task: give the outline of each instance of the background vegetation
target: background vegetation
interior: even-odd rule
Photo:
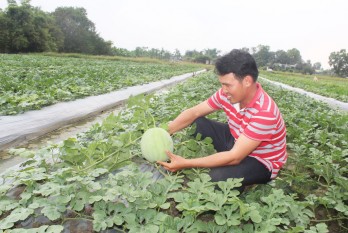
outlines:
[[[265,233],[269,232],[308,233],[347,232],[348,201],[347,163],[348,117],[346,113],[332,110],[327,106],[300,94],[274,86],[268,83],[262,83],[263,87],[276,101],[286,122],[289,158],[285,167],[274,181],[266,185],[254,185],[240,195],[232,188],[240,186],[240,179],[232,179],[225,182],[212,183],[206,169],[188,169],[173,173],[168,173],[146,162],[142,158],[139,142],[143,133],[149,128],[156,126],[163,126],[181,111],[209,97],[220,85],[213,72],[206,72],[173,87],[166,92],[149,95],[140,95],[129,99],[125,107],[115,115],[111,114],[100,124],[95,124],[86,132],[65,140],[57,145],[53,144],[36,152],[22,149],[12,150],[13,153],[29,158],[21,170],[9,172],[2,177],[6,180],[0,187],[0,230],[12,232],[78,232],[110,232],[112,228],[118,232],[156,232],[175,233],[180,232],[235,233]],[[213,153],[212,140],[191,137],[194,128],[189,127],[173,135],[176,153],[188,158],[199,157]],[[224,112],[220,111],[208,116],[220,121],[226,118]],[[219,189],[215,190],[217,184]]]
[[[162,48],[161,49],[144,47],[138,47],[133,50],[129,50],[114,46],[113,42],[104,40],[97,32],[94,23],[88,19],[86,9],[79,7],[57,7],[54,12],[49,13],[43,11],[39,8],[30,5],[30,0],[22,0],[20,5],[14,0],[8,0],[8,6],[5,10],[0,9],[0,53],[54,52],[67,53],[80,53],[98,55],[105,55],[131,57],[147,57],[166,60],[179,61],[183,60],[200,63],[212,64],[219,55],[221,51],[215,48],[209,48],[202,51],[188,50],[182,55],[177,48],[173,53]],[[332,70],[324,71],[320,63],[316,62],[312,64],[310,60],[304,61],[299,50],[295,48],[290,49],[286,51],[283,50],[271,51],[269,46],[265,45],[258,45],[257,47],[247,48],[243,48],[251,53],[255,58],[260,68],[291,72],[300,72],[304,74],[312,74],[317,73],[334,74],[340,77],[348,77],[348,54],[345,49],[330,54],[329,61]]]
[[[271,80],[287,84],[291,86],[303,89],[307,91],[315,93],[322,96],[330,97],[343,102],[348,102],[348,79],[339,78],[339,77],[326,76],[322,75],[317,77],[314,77],[310,75],[306,75],[295,73],[283,72],[277,71],[273,72],[261,71],[261,76],[270,80]]]
[[[0,59],[2,63],[0,70],[0,115],[11,115],[21,113],[30,110],[39,109],[45,106],[64,101],[68,101],[89,96],[102,94],[117,90],[125,87],[143,84],[169,78],[181,74],[202,70],[206,65],[190,63],[172,63],[153,59],[131,58],[110,57],[90,56],[78,54],[58,54],[61,56],[44,56],[41,54],[29,54],[25,55],[11,54],[0,54]]]

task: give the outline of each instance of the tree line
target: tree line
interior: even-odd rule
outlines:
[[[79,7],[57,7],[53,13],[44,12],[40,8],[31,6],[29,0],[22,0],[21,4],[17,4],[16,0],[7,0],[8,6],[5,10],[0,9],[0,53],[18,53],[43,52],[80,53],[98,55],[108,55],[132,57],[147,57],[159,59],[179,61],[184,60],[188,61],[208,64],[212,64],[221,52],[215,48],[201,51],[193,50],[187,50],[183,56],[177,48],[173,53],[164,49],[160,49],[144,47],[138,47],[134,50],[130,50],[115,47],[111,41],[105,41],[97,32],[94,23],[88,19],[86,9]],[[304,61],[299,50],[295,48],[286,51],[282,50],[275,51],[271,51],[269,46],[265,45],[258,45],[257,47],[247,48],[242,48],[252,54],[260,68],[293,72],[300,72],[306,74],[310,74],[323,69],[318,61],[312,64],[310,60]],[[340,77],[348,77],[348,54],[344,48],[340,51],[330,53],[329,62],[333,72]]]
[[[292,72],[299,72],[305,74],[312,74],[318,72],[328,74],[334,74],[340,77],[348,77],[348,54],[345,49],[343,49],[337,52],[331,52],[329,58],[329,64],[332,68],[332,70],[323,70],[320,62],[316,62],[312,64],[311,60],[304,61],[299,50],[295,48],[290,49],[286,51],[282,50],[278,50],[274,52],[270,50],[270,47],[266,45],[260,45],[251,49],[245,48],[244,49],[251,53],[254,57],[259,67],[263,67],[268,69]]]
[[[0,53],[39,52],[56,52],[81,53],[101,55],[102,54],[111,55],[111,47],[112,43],[101,38],[96,31],[94,23],[88,19],[86,10],[84,8],[62,7],[57,8],[54,12],[50,13],[45,12],[38,8],[30,5],[30,0],[23,0],[20,5],[14,0],[8,0],[8,7],[4,10],[0,9]]]

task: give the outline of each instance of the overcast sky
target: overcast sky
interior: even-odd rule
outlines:
[[[177,48],[183,53],[187,50],[195,49],[201,51],[208,48],[216,48],[224,53],[234,48],[255,47],[261,44],[270,46],[270,51],[285,50],[296,48],[300,51],[304,60],[311,60],[312,64],[319,61],[324,68],[329,68],[328,59],[330,53],[342,49],[348,50],[348,0],[342,0],[194,0],[60,0],[32,0],[31,5],[36,6],[47,12],[53,12],[57,7],[64,6],[84,7],[87,11],[88,17],[94,23],[100,36],[106,40],[112,41],[116,47],[132,50],[138,46],[168,50],[172,52]],[[0,0],[0,8],[5,9],[7,0]]]

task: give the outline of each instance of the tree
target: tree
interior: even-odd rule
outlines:
[[[291,65],[300,64],[302,63],[302,58],[299,50],[295,48],[288,50],[287,53],[290,60],[291,61],[289,61]]]
[[[211,64],[218,56],[218,55],[221,51],[215,48],[213,49],[206,49],[203,51],[203,55],[207,58],[205,62],[207,62],[207,61]]]
[[[308,59],[306,63],[299,63],[296,65],[296,69],[298,69],[301,73],[305,74],[309,74],[312,75],[315,71],[311,64],[311,61],[309,60]]]
[[[60,52],[72,52],[91,53],[91,49],[89,46],[88,40],[91,34],[95,31],[95,27],[93,23],[87,18],[87,13],[84,8],[64,7],[58,7],[53,13],[56,23],[64,34],[64,44],[62,48],[60,48]]]
[[[136,49],[134,51],[135,56],[138,57],[144,57],[148,56],[148,47],[136,47]],[[158,53],[159,55],[160,57],[160,52]]]
[[[7,17],[6,16],[5,12],[3,12],[0,8],[0,52],[5,53],[10,52],[8,51],[9,37],[9,31],[7,27],[7,26],[9,22]]]
[[[112,54],[116,56],[131,57],[133,56],[133,53],[132,52],[127,50],[128,49],[113,47],[112,50]]]
[[[333,70],[335,74],[341,77],[348,77],[348,54],[345,49],[341,49],[340,51],[336,52],[332,52],[329,57],[329,65],[333,67]]]
[[[288,53],[283,50],[279,50],[275,52],[275,63],[284,64],[289,64],[291,63],[290,56],[289,58]]]
[[[60,42],[59,37],[55,37],[60,33],[54,25],[53,19],[47,14],[38,8],[32,7],[29,0],[21,1],[22,5],[17,5],[16,1],[8,1],[8,7],[0,15],[0,24],[1,26],[0,31],[1,35],[0,44],[0,52],[7,52],[11,53],[24,52],[32,52],[55,51]]]
[[[176,60],[181,60],[182,58],[182,56],[179,50],[180,49],[175,49],[174,53],[173,54],[173,58]]]
[[[94,23],[88,19],[86,10],[84,8],[66,7],[58,7],[53,13],[54,18],[56,23],[64,35],[64,42],[63,46],[58,51],[65,52],[73,52],[78,53],[97,54],[97,55],[106,54],[104,55],[112,54],[112,43],[104,41],[98,34],[96,31]]]
[[[273,63],[274,59],[274,53],[270,52],[270,48],[269,46],[261,45],[257,45],[259,46],[255,49],[253,49],[254,53],[253,52],[253,56],[256,62],[259,67],[264,67]]]
[[[160,59],[161,57],[161,51],[159,49],[153,48],[149,50],[148,53],[151,58],[155,58]]]
[[[244,48],[241,48],[241,50],[246,52],[250,53],[250,49],[246,47],[242,47]]]
[[[313,64],[313,68],[316,70],[320,70],[321,68],[321,63],[319,62],[317,62]]]
[[[195,50],[189,50],[185,51],[184,59],[188,61],[194,61],[196,57],[201,56],[203,56],[203,53]]]

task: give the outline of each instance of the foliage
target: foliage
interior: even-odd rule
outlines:
[[[254,49],[254,53],[252,54],[256,62],[259,67],[264,67],[268,65],[271,61],[273,56],[273,53],[270,52],[270,48],[269,46],[259,45],[258,47]]]
[[[84,8],[64,7],[58,7],[52,14],[54,17],[56,25],[60,28],[64,35],[64,42],[63,46],[59,50],[59,52],[77,53],[81,53],[101,55],[102,54],[107,55],[111,55],[111,44],[105,41],[97,34],[94,23],[88,19],[86,10]]]
[[[206,49],[202,51],[191,50],[187,50],[185,53],[184,58],[186,60],[195,62],[200,63],[206,64],[206,63],[210,64],[214,63],[220,52],[220,51],[215,48],[213,49]]]
[[[146,96],[141,95],[130,99],[125,108],[116,115],[111,115],[100,124],[96,124],[86,133],[79,135],[77,139],[70,139],[59,145],[52,145],[35,153],[24,153],[30,158],[21,170],[8,173],[5,177],[5,182],[0,187],[0,230],[14,229],[23,232],[22,225],[28,217],[44,216],[51,221],[39,227],[47,229],[52,227],[58,233],[65,227],[68,219],[78,219],[91,222],[95,231],[100,232],[111,228],[126,232],[314,232],[329,232],[332,223],[336,223],[335,233],[345,229],[344,222],[347,218],[347,146],[347,115],[341,114],[311,100],[303,101],[303,96],[264,84],[263,86],[277,102],[284,116],[288,131],[289,148],[291,152],[287,166],[272,184],[250,187],[248,192],[241,194],[232,188],[240,186],[240,179],[230,179],[225,182],[212,183],[206,169],[190,169],[175,173],[169,173],[158,168],[152,172],[142,170],[143,165],[149,166],[140,156],[139,138],[150,127],[164,125],[182,110],[207,98],[220,86],[212,72],[189,80],[167,92]],[[214,152],[210,139],[191,138],[194,125],[173,135],[176,153],[188,157],[197,157],[206,155]],[[17,187],[23,187],[21,192],[15,197],[9,195]],[[124,164],[117,163],[119,155],[126,159]],[[327,215],[317,215],[323,207],[327,211]],[[221,118],[220,114],[216,113],[211,118]]]
[[[317,80],[314,80],[314,77],[310,75],[303,75],[296,73],[289,73],[277,71],[271,72],[267,72],[261,71],[260,76],[271,80],[287,84],[291,86],[303,89],[307,91],[315,93],[323,96],[330,97],[343,102],[348,102],[348,79],[343,79],[338,77],[326,76],[316,76]]]
[[[308,98],[303,99],[303,95],[289,91],[282,90],[283,94],[276,94],[278,88],[266,88],[269,94],[275,97],[284,117],[287,127],[287,136],[289,156],[288,164],[281,174],[282,179],[277,181],[279,185],[289,188],[289,192],[293,192],[306,199],[311,207],[316,213],[316,217],[312,222],[328,222],[329,228],[333,228],[332,232],[342,232],[346,231],[347,213],[348,206],[346,201],[348,197],[347,177],[348,135],[348,114],[330,109],[325,105],[312,99]],[[314,227],[310,230],[321,229],[321,225],[317,225],[317,228]],[[286,99],[281,97],[286,95]]]
[[[14,1],[10,1],[7,8],[3,11],[0,11],[0,35],[1,33],[0,50],[1,53],[36,52],[47,52],[51,51],[68,52],[74,52],[101,55],[99,54],[111,55],[112,42],[104,41],[98,34],[95,29],[94,23],[87,18],[87,13],[84,8],[62,7],[56,9],[52,14],[43,11],[36,7],[30,6],[30,1],[21,1],[21,6]]]
[[[67,101],[87,96],[97,95],[120,89],[127,86],[132,86],[151,82],[169,78],[176,75],[196,71],[200,69],[197,65],[178,63],[157,63],[141,62],[122,60],[116,60],[93,57],[90,58],[77,56],[77,58],[69,57],[51,57],[36,55],[10,55],[0,54],[2,65],[0,69],[0,115],[8,115],[15,114],[53,104],[60,101]]]
[[[341,77],[348,77],[348,54],[345,49],[341,49],[340,51],[336,52],[332,52],[329,57],[329,62],[330,66],[332,66],[335,73],[337,75]]]
[[[313,74],[316,68],[321,67],[321,64],[317,62],[313,66],[310,61],[305,62],[303,61],[299,50],[295,48],[289,50],[285,52],[284,50],[279,50],[275,52],[270,51],[270,47],[263,45],[259,45],[252,48],[252,54],[256,61],[258,66],[261,68],[267,67],[273,70],[284,71],[296,71],[305,74]]]
[[[21,6],[14,3],[8,5],[4,12],[0,11],[0,29],[1,38],[0,47],[0,52],[5,53],[32,52],[53,51],[57,51],[59,46],[62,44],[62,36],[61,32],[54,23],[53,18],[38,8],[31,6],[28,1],[23,1]]]

